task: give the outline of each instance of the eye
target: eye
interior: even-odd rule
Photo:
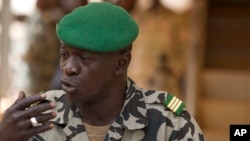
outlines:
[[[63,50],[60,50],[60,56],[63,60],[64,59],[68,57],[68,53]]]
[[[89,60],[89,57],[85,55],[82,55],[80,56],[81,60]]]
[[[81,54],[80,58],[82,58],[80,59],[84,61],[91,60],[91,57],[89,55],[85,54]]]

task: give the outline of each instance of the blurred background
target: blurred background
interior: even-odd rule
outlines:
[[[250,124],[250,112],[249,108],[250,104],[250,0],[244,0],[127,0],[103,0],[122,6],[133,16],[140,26],[140,33],[134,44],[132,55],[132,60],[128,74],[138,85],[144,88],[164,90],[172,93],[177,96],[185,102],[188,109],[195,117],[200,125],[208,141],[229,141],[229,124]],[[52,89],[60,89],[60,85],[58,80],[59,44],[55,34],[55,27],[57,22],[61,17],[80,5],[84,5],[89,2],[98,1],[103,1],[101,0],[0,0],[0,115],[12,104],[17,97],[18,92],[21,90],[25,91],[27,95],[33,95],[45,90]]]

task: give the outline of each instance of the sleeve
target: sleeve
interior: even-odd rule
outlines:
[[[169,139],[166,140],[175,141],[205,141],[205,138],[200,127],[199,126],[197,122],[191,114],[185,109],[184,109],[179,116],[177,116],[173,117],[172,121],[173,125],[173,127],[170,133],[167,134],[169,134]],[[167,131],[169,132],[169,130]]]

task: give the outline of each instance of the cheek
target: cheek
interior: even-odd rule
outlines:
[[[92,89],[92,87],[93,87],[98,84],[98,83],[101,78],[101,77],[98,72],[94,71],[95,70],[90,70],[82,69],[81,73],[78,77],[81,84],[81,87],[84,89]]]
[[[77,96],[75,98],[76,101],[86,102],[95,101],[99,95],[102,90],[103,85],[102,83],[102,79],[100,79],[94,75],[93,76],[89,74],[90,75],[84,75],[82,79],[80,80],[81,82],[81,84],[77,92]]]
[[[106,80],[106,75],[98,71],[90,70],[86,71],[83,71],[79,77],[80,77],[81,89],[83,91],[89,92],[98,91],[96,90],[104,86],[103,82],[104,84]]]

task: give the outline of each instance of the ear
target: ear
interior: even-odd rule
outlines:
[[[127,48],[127,49],[121,51],[119,55],[118,56],[117,63],[115,71],[115,75],[120,75],[126,73],[131,60],[131,48]]]

